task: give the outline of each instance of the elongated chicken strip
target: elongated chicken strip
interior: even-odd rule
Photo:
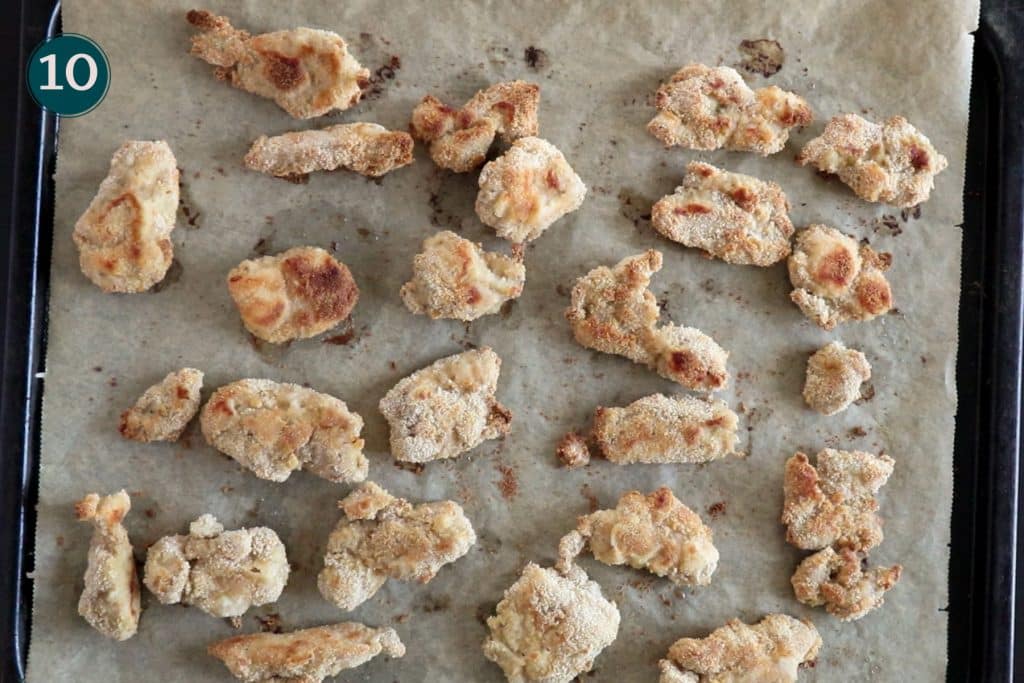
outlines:
[[[79,251],[81,269],[88,279],[106,292],[135,293],[145,291],[163,279],[172,262],[173,248],[170,235],[174,228],[179,199],[179,173],[176,160],[167,142],[127,141],[113,154],[108,175],[101,183],[97,194],[74,226],[73,239]]]
[[[217,16],[206,10],[190,10],[186,17],[188,22],[200,31],[192,37],[191,54],[215,66],[214,76],[242,90],[273,100],[295,118],[306,119],[349,108],[360,100],[363,88],[369,84],[370,71],[359,64],[348,51],[345,41],[335,33],[308,28],[299,28],[251,36],[248,32],[234,28],[226,17]]]
[[[859,397],[862,383],[871,378],[871,366],[862,352],[847,348],[840,342],[833,341],[816,352],[808,359],[803,396],[808,406],[820,413],[828,416],[836,414],[844,410]]]
[[[131,506],[129,495],[123,490],[103,498],[94,492],[89,494],[74,506],[78,520],[92,522],[94,529],[88,553],[88,563],[84,578],[84,588],[78,603],[78,612],[93,628],[112,640],[123,641],[136,634],[141,613],[139,585],[131,543],[122,522]]]
[[[303,176],[315,171],[330,171],[343,168],[371,177],[378,177],[412,162],[413,139],[408,133],[401,131],[390,131],[379,125],[371,123],[352,123],[330,126],[320,130],[295,131],[272,137],[260,136],[253,144],[243,160],[249,169],[279,177],[292,178]]]
[[[236,636],[211,644],[208,648],[209,654],[223,661],[233,675],[246,683],[276,682],[319,683],[325,678],[338,675],[341,671],[358,667],[382,653],[391,658],[403,657],[406,649],[392,628],[372,628],[356,622],[346,622],[283,633],[258,633]]]
[[[885,593],[899,581],[902,571],[902,566],[864,568],[867,555],[844,548],[837,551],[829,547],[809,556],[801,562],[791,580],[797,600],[811,606],[824,606],[829,613],[843,621],[850,621],[859,619],[883,604]]]
[[[298,385],[262,379],[244,379],[221,387],[215,391],[201,411],[200,422],[204,437],[211,446],[233,458],[260,478],[281,482],[287,480],[294,470],[304,469],[332,482],[347,483],[364,481],[368,472],[368,461],[362,451],[365,442],[359,435],[364,423],[358,414],[350,411],[342,400]]]
[[[461,506],[449,500],[431,502],[414,505],[403,499],[394,497],[375,483],[367,482],[339,503],[344,515],[329,537],[324,567],[317,578],[321,595],[344,611],[353,609],[372,597],[388,578],[405,581],[429,582],[441,568],[465,555],[476,540],[475,533]]]
[[[119,431],[124,438],[143,442],[160,441],[177,441],[183,431],[199,410],[203,373],[193,368],[184,368],[168,374],[160,383],[150,386],[131,408],[123,412],[120,418]]]
[[[275,532],[267,527],[246,528],[228,531],[212,515],[204,514],[191,523],[188,535],[175,535],[162,537],[148,549],[143,583],[163,603],[192,605],[215,617],[233,617],[242,615],[251,607],[276,602],[287,582],[290,570],[284,546]]]

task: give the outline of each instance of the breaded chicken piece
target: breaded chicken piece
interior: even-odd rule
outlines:
[[[726,364],[729,354],[710,337],[696,329],[669,324],[658,328],[659,310],[655,297],[648,289],[651,275],[662,268],[662,254],[654,249],[625,258],[613,267],[600,266],[577,280],[572,290],[571,303],[565,314],[572,328],[576,341],[585,347],[622,356],[645,365],[662,376],[693,390],[713,391],[724,387],[728,380]]]
[[[569,432],[562,437],[556,448],[556,455],[565,467],[572,468],[582,467],[589,463],[591,455],[586,438],[582,435],[576,432]]]
[[[260,136],[253,144],[244,159],[244,164],[250,169],[278,177],[291,178],[301,177],[315,171],[330,171],[343,168],[371,177],[378,177],[413,162],[413,139],[405,131],[389,131],[378,124],[361,122],[335,125],[318,130],[295,131],[272,137]]]
[[[485,315],[497,313],[505,302],[518,298],[524,289],[526,273],[522,259],[509,257],[497,252],[485,252],[481,246],[450,231],[442,231],[423,241],[422,252],[413,258],[413,278],[401,288],[401,297],[407,308],[414,314],[425,314],[434,319],[442,318],[471,321]]]
[[[827,124],[822,135],[808,142],[797,157],[797,162],[803,165],[810,164],[823,173],[836,175],[861,198],[873,202],[881,202],[903,208],[915,206],[927,200],[934,185],[934,177],[948,166],[947,159],[936,151],[928,139],[902,116],[891,117],[881,125],[870,122],[855,114],[843,114],[833,117]]]
[[[582,569],[574,566],[565,571],[541,567],[531,562],[525,566],[519,579],[506,590],[493,615],[486,620],[490,634],[483,644],[484,655],[500,666],[511,683],[567,683],[577,676],[590,670],[599,653],[614,641],[618,633],[620,614],[615,604],[604,597],[598,584],[590,580]]]
[[[379,408],[389,424],[391,453],[399,461],[420,463],[455,457],[490,439],[501,437],[509,432],[512,413],[494,398],[502,360],[488,346],[443,358],[399,381],[380,401]]]
[[[113,154],[108,175],[100,184],[98,192],[74,226],[73,239],[79,251],[80,267],[85,276],[105,292],[135,293],[145,291],[163,279],[173,260],[173,246],[169,236],[174,228],[179,199],[179,172],[176,159],[165,141],[127,141]]]
[[[803,98],[774,86],[753,90],[747,86],[738,72],[727,66],[711,67],[701,64],[690,64],[677,71],[668,82],[661,85],[656,94],[655,105],[660,112],[648,123],[647,130],[667,146],[679,146],[699,150],[724,149],[755,152],[763,156],[778,152],[785,146],[791,129],[808,125],[813,119],[810,107]]]
[[[228,273],[227,286],[247,330],[259,338],[272,343],[279,343],[312,337],[336,326],[349,317],[358,300],[359,290],[348,268],[323,249],[315,247],[295,247],[279,254],[243,261]]]
[[[834,415],[844,410],[859,397],[862,383],[871,378],[871,366],[862,352],[847,348],[840,342],[833,341],[813,354],[808,361],[803,396],[808,406],[826,416]]]
[[[798,567],[791,580],[796,597],[801,603],[813,606],[824,606],[829,613],[843,621],[857,620],[884,603],[884,594],[899,581],[902,571],[902,566],[865,568],[866,555],[843,548],[838,552],[829,547],[804,559]]]
[[[425,96],[413,111],[410,129],[415,138],[429,144],[431,158],[439,167],[457,172],[469,172],[481,165],[496,136],[500,134],[503,141],[509,144],[520,137],[538,135],[537,113],[539,102],[539,85],[517,80],[495,84],[478,92],[459,110],[452,109],[430,95]]]
[[[855,240],[831,227],[815,224],[797,233],[795,250],[788,260],[788,269],[793,289],[791,299],[807,317],[824,329],[831,330],[839,323],[847,321],[866,321],[888,312],[893,304],[891,288],[883,273],[891,264],[891,254],[878,253],[866,244],[858,246]]]
[[[683,395],[669,397],[661,394],[654,394],[637,400],[625,407],[600,407],[595,411],[592,433],[604,457],[617,464],[644,463],[699,463],[712,461],[734,453],[738,438],[736,433],[738,418],[723,401]]]
[[[782,260],[790,254],[790,238],[795,230],[788,214],[788,200],[779,185],[742,174],[727,172],[705,163],[690,162],[681,186],[654,204],[651,219],[653,227],[665,237],[686,246],[701,249],[711,256],[733,264],[767,266]]]
[[[375,483],[369,482],[362,485],[338,504],[344,515],[330,535],[324,560],[324,568],[317,577],[321,595],[344,611],[353,609],[372,597],[388,578],[425,584],[433,578],[442,566],[453,562],[466,554],[476,540],[475,533],[461,506],[450,500],[438,501],[412,505],[407,500],[394,497]]]
[[[89,549],[87,567],[84,577],[84,588],[78,603],[78,613],[94,628],[108,638],[122,642],[136,634],[141,613],[140,592],[132,546],[122,521],[130,509],[130,497],[124,490],[104,497],[91,492],[75,505],[75,514],[79,520],[92,522],[94,530]]]
[[[647,495],[635,490],[628,492],[620,498],[615,509],[600,510],[578,518],[576,530],[563,537],[559,544],[559,568],[567,569],[575,557],[588,545],[595,559],[609,565],[628,565],[668,579],[678,586],[707,586],[718,564],[719,554],[713,543],[713,534],[697,514],[681,503],[667,487],[662,487]]]
[[[325,678],[338,675],[341,671],[358,667],[382,653],[392,658],[403,657],[406,649],[392,628],[372,628],[356,622],[346,622],[283,633],[256,633],[231,637],[212,644],[207,649],[209,654],[223,661],[233,675],[246,683],[274,682],[319,683]]]
[[[261,478],[279,482],[287,480],[293,471],[303,469],[335,483],[352,483],[364,481],[368,472],[368,461],[362,450],[365,442],[359,435],[364,423],[358,414],[350,411],[344,402],[334,397],[298,385],[262,379],[244,379],[221,387],[215,391],[201,411],[200,422],[203,435],[210,445],[234,459]]]
[[[794,618],[783,614],[770,614],[754,625],[748,625],[734,618],[704,638],[682,638],[671,646],[666,659],[661,660],[659,664],[661,671],[660,683],[795,683],[798,678],[798,670],[801,665],[813,662],[818,655],[822,643],[819,633],[811,622]]]
[[[894,460],[886,455],[876,456],[868,452],[824,449],[817,455],[817,468],[811,464],[805,454],[798,452],[786,462],[784,482],[784,505],[781,520],[787,527],[786,540],[800,549],[817,550],[834,546],[866,551],[880,544],[883,538],[882,521],[877,514],[878,504],[876,496],[893,471]]]
[[[188,535],[172,535],[161,538],[148,549],[143,582],[162,604],[194,605],[210,615],[218,617],[233,617],[242,615],[251,607],[275,602],[286,585],[290,570],[284,546],[275,532],[267,527],[246,528],[228,531],[211,514],[204,514],[191,523]]]
[[[524,137],[515,141],[503,155],[485,165],[478,178],[479,190],[475,205],[476,213],[484,224],[494,228],[498,236],[516,244],[532,241],[537,238],[558,219],[578,209],[586,196],[586,187],[558,149],[548,142],[536,137]]]
[[[201,390],[204,376],[203,372],[192,368],[184,368],[169,374],[160,382],[148,388],[132,407],[122,413],[120,418],[119,431],[124,438],[143,442],[160,441],[177,441],[183,431],[199,410]]]
[[[335,110],[344,110],[358,103],[369,81],[370,73],[348,52],[345,41],[334,32],[305,28],[300,28],[251,36],[248,32],[233,28],[228,19],[204,10],[192,10],[187,13],[187,22],[201,31],[192,37],[191,54],[215,66],[214,76],[242,90],[273,100],[293,117],[303,119],[321,116]]]

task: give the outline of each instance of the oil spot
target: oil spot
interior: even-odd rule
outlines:
[[[550,60],[546,51],[531,45],[524,50],[524,59],[528,67],[534,70],[539,71],[546,69],[550,65]]]

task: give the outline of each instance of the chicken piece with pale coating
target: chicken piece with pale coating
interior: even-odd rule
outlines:
[[[105,497],[91,492],[75,505],[75,514],[79,520],[93,523],[94,530],[89,549],[87,567],[84,577],[84,587],[78,603],[78,613],[94,628],[106,637],[122,642],[136,634],[141,613],[140,592],[132,546],[125,528],[122,523],[131,506],[130,496],[123,490]]]
[[[261,136],[255,140],[244,159],[244,163],[249,169],[282,178],[297,179],[316,171],[331,171],[342,168],[370,177],[379,177],[413,162],[413,139],[405,131],[390,131],[377,124],[361,122],[335,125],[322,129],[290,132],[273,137]]]
[[[455,457],[477,446],[485,440],[501,437],[509,432],[512,413],[495,398],[501,360],[492,349],[485,347],[443,358],[399,381],[380,401],[379,408],[389,424],[391,452],[398,461],[420,463]]]
[[[563,537],[559,544],[559,567],[567,567],[587,545],[597,561],[610,565],[627,565],[667,578],[678,586],[707,586],[718,564],[719,554],[713,543],[712,531],[697,514],[681,503],[667,487],[662,487],[647,495],[637,491],[629,491],[621,497],[614,509],[599,510],[578,518],[576,530]]]
[[[854,239],[831,227],[815,224],[799,232],[796,238],[796,246],[788,261],[789,277],[794,288],[790,297],[803,314],[825,330],[831,330],[840,322],[870,320],[891,310],[893,303],[891,288],[884,274],[891,264],[891,254],[879,253],[866,244],[859,245]]]
[[[324,568],[318,576],[318,586],[322,595],[329,601],[345,611],[353,609],[372,597],[388,578],[425,584],[435,576],[442,566],[453,562],[465,555],[476,540],[475,533],[461,506],[450,500],[436,501],[414,505],[401,498],[395,498],[375,483],[368,481],[338,504],[344,515],[330,535],[324,560]]]
[[[126,141],[113,155],[108,174],[102,182],[96,195],[74,226],[73,239],[79,251],[80,268],[86,277],[105,292],[134,293],[146,291],[164,279],[173,259],[173,245],[169,237],[174,228],[180,193],[177,162],[168,144],[162,141]]]
[[[803,98],[774,86],[752,90],[735,69],[725,66],[711,67],[701,64],[690,64],[683,67],[658,89],[654,101],[659,113],[647,124],[647,130],[667,146],[678,146],[699,150],[723,149],[754,152],[764,156],[782,151],[792,129],[808,125],[813,117],[810,107]]]
[[[796,547],[807,550],[818,550],[831,546],[866,551],[880,544],[883,538],[882,521],[878,515],[877,493],[893,472],[894,460],[885,454],[876,456],[868,452],[825,449],[817,455],[817,467],[811,464],[805,454],[798,452],[786,462],[784,480],[784,503],[781,521],[787,526],[786,539]]]
[[[843,114],[833,117],[827,124],[822,135],[808,142],[797,157],[797,162],[803,165],[810,164],[823,173],[835,175],[861,198],[871,202],[882,202],[896,207],[909,208],[925,202],[934,186],[934,177],[948,166],[947,158],[937,152],[929,140],[902,116],[890,117],[881,126],[854,114]]]
[[[234,676],[245,683],[320,683],[325,678],[338,675],[341,671],[358,667],[382,653],[391,658],[399,658],[405,655],[405,647],[394,630],[390,628],[372,628],[356,622],[345,622],[282,633],[257,633],[235,636],[211,644],[207,650],[208,654],[221,660]]]
[[[704,638],[682,638],[671,645],[666,659],[660,661],[661,676],[658,683],[797,683],[799,667],[816,661],[822,642],[821,637],[812,623],[782,614],[768,614],[754,626],[733,619]]]
[[[803,396],[808,406],[826,416],[834,415],[844,410],[860,396],[861,384],[871,378],[871,366],[862,352],[847,348],[840,342],[833,341],[816,352],[808,359]]]
[[[352,483],[364,481],[368,472],[368,461],[363,452],[364,440],[359,436],[364,423],[359,415],[349,410],[344,401],[299,385],[263,379],[244,379],[218,388],[203,407],[200,417],[201,432],[210,445],[234,459],[262,479],[280,482],[287,480],[293,471],[303,469],[335,483]]]
[[[401,297],[407,308],[414,314],[425,314],[434,319],[449,319],[472,321],[482,316],[499,312],[503,304],[519,297],[524,289],[526,273],[522,259],[484,251],[481,246],[450,231],[442,231],[423,241],[422,252],[413,258],[413,278],[401,287]]]
[[[702,162],[690,162],[681,186],[654,204],[651,217],[652,226],[662,235],[685,246],[701,249],[711,256],[733,264],[769,266],[790,255],[790,239],[795,229],[788,215],[789,206],[787,198],[778,184],[737,173],[728,172]]]
[[[204,376],[201,371],[191,368],[184,368],[169,374],[160,382],[148,388],[132,407],[120,414],[119,432],[124,438],[142,442],[161,441],[176,441],[199,410],[201,390]]]
[[[431,95],[425,96],[413,111],[410,129],[415,138],[429,144],[430,156],[439,167],[456,172],[467,172],[481,166],[497,134],[508,144],[521,137],[537,135],[539,129],[537,115],[539,100],[539,85],[517,80],[495,84],[477,92],[459,111],[447,106]]]
[[[885,593],[896,585],[900,578],[903,568],[899,565],[867,568],[863,566],[867,558],[864,554],[845,548],[838,551],[828,547],[806,558],[801,562],[791,580],[796,597],[801,603],[811,606],[824,606],[829,613],[843,621],[851,621],[859,619],[883,604]]]
[[[308,28],[297,28],[252,36],[246,31],[234,28],[226,17],[215,15],[207,10],[190,10],[186,16],[188,23],[200,31],[191,38],[191,54],[216,67],[215,76],[237,88],[273,100],[294,118],[306,119],[349,108],[358,102],[370,80],[370,73],[348,51],[345,41],[333,32]]]
[[[286,585],[290,570],[284,546],[275,532],[267,527],[246,528],[228,531],[212,515],[204,514],[191,523],[188,535],[172,535],[161,538],[148,549],[143,582],[161,603],[192,605],[215,617],[238,617],[251,607],[276,602]]]

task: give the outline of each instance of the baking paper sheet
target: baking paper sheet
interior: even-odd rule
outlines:
[[[194,517],[211,511],[229,528],[267,524],[281,535],[295,569],[280,602],[245,614],[242,632],[258,630],[257,617],[278,613],[285,630],[350,619],[395,627],[409,648],[404,660],[378,659],[341,677],[369,681],[498,681],[501,671],[481,655],[485,618],[526,561],[553,562],[557,541],[592,504],[610,507],[624,491],[668,485],[713,526],[722,561],[711,585],[685,594],[647,573],[581,561],[623,613],[618,640],[598,657],[590,681],[650,681],[657,676],[656,662],[679,636],[701,636],[735,616],[751,622],[774,610],[812,619],[825,640],[819,661],[802,681],[941,681],[945,668],[947,582],[961,209],[974,2],[672,3],[222,2],[209,7],[253,33],[304,25],[338,31],[376,78],[375,93],[349,112],[307,122],[293,120],[275,105],[214,80],[211,67],[188,54],[186,2],[66,1],[63,30],[89,35],[109,54],[113,80],[103,105],[85,117],[61,121],[30,665],[30,681],[226,680],[227,671],[204,651],[209,642],[237,633],[227,622],[181,606],[162,606],[144,591],[140,633],[121,644],[104,639],[75,614],[91,529],[73,520],[72,503],[89,491],[130,490],[134,506],[126,521],[138,558],[161,535],[184,532]],[[508,249],[473,213],[477,177],[440,172],[418,146],[414,164],[374,182],[347,172],[317,174],[301,186],[243,170],[240,160],[256,136],[344,121],[370,121],[405,130],[414,104],[428,92],[457,107],[482,86],[516,77],[541,83],[541,135],[559,147],[590,188],[587,201],[527,248],[528,286],[509,312],[465,324],[411,315],[397,295],[423,238],[448,227],[493,249]],[[282,485],[258,479],[206,445],[194,424],[178,445],[125,442],[116,432],[117,417],[148,386],[183,365],[206,371],[204,397],[221,384],[248,376],[298,382],[342,398],[365,418],[371,479],[412,500],[454,498],[464,506],[480,537],[472,551],[425,586],[391,582],[359,609],[345,614],[320,598],[315,583],[328,533],[339,518],[334,504],[349,489],[300,472]],[[624,359],[585,350],[573,341],[563,315],[572,282],[591,268],[652,247],[663,251],[666,265],[651,284],[668,320],[700,327],[729,350],[733,381],[720,396],[741,413],[744,456],[701,466],[616,466],[598,459],[580,472],[559,469],[552,450],[564,431],[587,426],[593,409],[679,388]],[[790,197],[795,224],[831,224],[895,255],[890,275],[898,309],[881,319],[821,332],[791,305],[784,264],[765,269],[726,265],[657,237],[647,221],[651,203],[674,189],[692,159],[778,181]],[[795,602],[788,578],[804,553],[787,546],[780,523],[783,462],[798,449],[813,453],[826,446],[884,450],[896,459],[895,473],[881,495],[886,537],[870,561],[905,565],[904,577],[881,610],[849,625]],[[686,62],[737,64],[742,39],[778,39],[786,53],[782,70],[770,78],[747,73],[751,86],[776,84],[808,98],[817,120],[775,156],[665,149],[644,130],[657,85]],[[112,153],[124,139],[166,139],[182,167],[182,209],[173,238],[177,263],[157,292],[127,296],[105,295],[80,274],[70,232],[104,176]],[[499,398],[514,411],[512,433],[456,460],[429,464],[418,474],[393,465],[377,401],[401,376],[471,345],[491,345],[503,359]],[[330,248],[350,267],[362,291],[348,343],[306,340],[282,348],[251,342],[223,284],[227,271],[244,258],[306,244]],[[793,164],[793,155],[833,114],[853,110],[875,120],[902,113],[922,129],[951,162],[918,217],[860,201],[842,185]],[[800,397],[807,354],[834,338],[865,351],[873,367],[872,396],[834,418],[807,410]],[[532,67],[524,57],[528,46],[544,50]]]

